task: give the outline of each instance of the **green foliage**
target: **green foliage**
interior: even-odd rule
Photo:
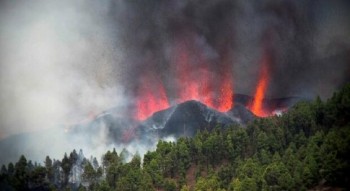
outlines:
[[[217,174],[220,181],[220,187],[225,187],[231,183],[231,181],[235,174],[233,173],[235,173],[235,169],[234,169],[233,165],[229,164],[231,165],[226,165],[220,166],[222,167],[218,170]]]
[[[32,189],[37,190],[44,190],[49,188],[49,184],[46,178],[46,174],[47,172],[45,167],[43,167],[39,166],[32,171],[29,176],[29,184],[30,184]]]
[[[190,191],[190,187],[186,185],[184,185],[181,189],[180,191]]]
[[[175,191],[177,190],[177,186],[175,181],[172,179],[166,179],[164,183],[164,190],[167,191]]]
[[[111,189],[107,182],[104,180],[102,180],[97,187],[96,191],[97,190],[102,191],[110,191]]]
[[[85,169],[81,179],[90,186],[86,188],[81,185],[75,189],[82,190],[184,190],[249,190],[304,190],[315,187],[321,182],[326,186],[335,186],[349,190],[350,154],[350,84],[338,92],[330,99],[324,102],[318,97],[314,102],[300,102],[283,115],[260,119],[254,121],[245,127],[235,126],[224,128],[217,128],[210,132],[206,131],[199,132],[192,138],[180,138],[175,142],[159,141],[155,151],[148,151],[142,158],[137,152],[132,158],[130,162],[126,162],[133,155],[125,149],[118,155],[115,149],[106,152],[102,157],[102,163],[100,167],[96,159],[90,161],[85,159],[82,165]],[[6,190],[69,190],[68,184],[68,176],[79,157],[74,149],[69,156],[65,154],[62,161],[52,160],[48,155],[44,162],[44,167],[32,162],[21,156],[18,162],[14,164],[3,165],[0,174],[0,187]]]
[[[15,166],[14,183],[14,187],[18,190],[23,190],[27,189],[28,185],[28,179],[29,173],[27,165],[27,161],[24,155],[22,155],[19,160],[16,164]]]
[[[119,177],[120,167],[122,165],[122,161],[121,158],[119,158],[118,154],[114,148],[112,152],[108,151],[107,152],[102,158],[103,167],[105,172],[106,172],[106,180],[108,184],[111,188],[115,188],[116,184],[117,181]]]
[[[84,168],[84,172],[81,177],[82,177],[82,180],[89,183],[92,187],[97,185],[99,180],[102,175],[102,170],[99,168],[95,170],[90,162],[87,162],[87,163]]]
[[[2,165],[0,173],[1,175],[6,174],[8,173],[7,169],[5,165]]]
[[[291,176],[288,170],[282,162],[276,162],[272,163],[267,166],[263,175],[264,180],[269,190],[290,190],[293,186],[293,181]]]
[[[48,178],[49,182],[53,182],[54,178],[54,174],[53,163],[49,156],[46,156],[45,162],[45,166],[47,175],[47,180]]]
[[[71,168],[71,164],[69,159],[68,158],[66,152],[63,159],[62,158],[62,162],[61,166],[63,170],[64,175],[64,179],[63,184],[65,186],[68,184],[69,174]]]
[[[215,176],[213,176],[206,178],[200,177],[197,181],[195,187],[195,191],[212,191],[219,190],[220,187],[218,177],[214,175]]]

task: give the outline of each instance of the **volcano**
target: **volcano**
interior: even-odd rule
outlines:
[[[160,138],[168,136],[180,137],[183,136],[193,137],[196,133],[198,131],[206,130],[210,131],[217,126],[225,127],[229,125],[235,124],[239,124],[241,122],[233,116],[231,116],[227,113],[220,112],[198,101],[190,100],[174,106],[169,108],[165,110],[154,113],[151,117],[142,123],[143,128],[150,133],[157,134]]]
[[[87,136],[92,137],[102,133],[107,133],[106,144],[119,143],[127,143],[135,140],[151,142],[160,138],[172,137],[176,138],[183,137],[193,137],[199,131],[205,130],[210,131],[216,127],[225,128],[231,125],[235,125],[240,124],[244,126],[255,119],[259,117],[250,111],[249,107],[254,100],[254,97],[241,94],[235,94],[234,99],[235,105],[226,112],[222,112],[199,101],[193,100],[183,102],[155,112],[147,118],[143,120],[137,120],[131,116],[121,115],[119,110],[114,108],[106,111],[102,113],[89,123],[82,125],[77,125],[69,130],[73,133],[77,133],[90,134]],[[268,113],[272,115],[286,110],[292,106],[302,98],[296,97],[287,97],[289,98],[267,99],[263,99],[261,107]]]
[[[175,138],[184,137],[193,137],[199,131],[205,130],[210,131],[217,127],[225,128],[231,125],[239,124],[243,127],[250,122],[259,117],[255,115],[248,108],[253,101],[254,97],[242,94],[235,94],[234,99],[235,105],[226,112],[221,112],[199,101],[192,100],[177,104],[156,112],[146,119],[141,121],[134,119],[132,115],[128,116],[128,112],[122,113],[121,110],[128,110],[125,108],[112,108],[105,111],[98,115],[92,120],[88,122],[74,125],[66,129],[66,141],[79,140],[83,139],[90,144],[90,148],[102,143],[99,141],[103,140],[103,144],[110,145],[126,145],[137,140],[140,144],[149,145],[153,145],[160,139],[171,137]],[[51,134],[62,134],[61,129],[55,129],[55,131],[41,131],[36,134],[23,134],[20,136],[11,136],[2,141],[0,151],[5,151],[9,145],[19,145],[12,153],[7,152],[14,160],[18,158],[17,151],[26,152],[31,149],[26,145],[22,145],[14,144],[24,140],[36,140],[38,143],[44,141],[33,137],[37,136],[42,137],[50,137]],[[262,107],[271,113],[286,110],[294,105],[298,101],[302,99],[298,97],[287,97],[289,98],[266,99],[262,99]]]

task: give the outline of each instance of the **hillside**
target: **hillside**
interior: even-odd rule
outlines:
[[[217,190],[305,190],[315,188],[326,188],[349,189],[350,173],[349,157],[350,153],[350,85],[347,85],[330,99],[324,102],[317,98],[311,102],[300,102],[283,115],[257,119],[250,123],[244,128],[238,124],[225,128],[215,128],[210,132],[205,130],[197,133],[193,138],[187,137],[181,137],[175,142],[158,141],[156,151],[149,151],[142,157],[137,153],[133,155],[125,150],[120,153],[109,151],[102,157],[102,163],[98,164],[96,159],[87,159],[74,151],[60,160],[52,160],[48,155],[43,166],[32,164],[23,155],[16,164],[10,164],[2,167],[0,181],[1,190],[63,190],[69,188],[75,190]],[[132,157],[131,161],[126,162],[128,157]]]

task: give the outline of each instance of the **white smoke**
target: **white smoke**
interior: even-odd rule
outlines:
[[[108,14],[109,2],[79,1],[52,1],[40,0],[38,1],[0,1],[0,8],[0,93],[0,142],[13,135],[18,136],[18,141],[10,147],[1,146],[3,153],[10,150],[17,155],[24,154],[30,159],[44,160],[45,155],[56,157],[63,157],[64,152],[69,152],[73,149],[85,148],[86,152],[98,156],[106,151],[106,147],[103,141],[104,131],[92,140],[95,146],[93,150],[86,145],[90,137],[77,137],[67,138],[64,130],[71,125],[91,120],[94,116],[109,108],[125,104],[127,100],[124,95],[124,90],[120,84],[119,77],[121,72],[119,68],[121,56],[112,33],[109,29],[105,20]],[[32,133],[28,138],[20,138],[19,133]],[[1,156],[1,161],[7,157],[17,160],[16,155]],[[40,131],[46,132],[41,135]]]
[[[91,10],[87,3],[64,1],[59,3],[55,1],[34,1],[16,2],[3,3],[9,7],[13,7],[12,10],[1,11],[1,61],[1,127],[0,134],[4,137],[14,133],[51,128],[70,120],[74,123],[77,119],[86,117],[90,113],[96,114],[110,107],[115,106],[124,102],[123,91],[118,81],[118,63],[119,57],[117,49],[110,40],[111,35],[107,35],[107,31],[98,20],[97,12],[103,10],[102,7],[95,7]]]

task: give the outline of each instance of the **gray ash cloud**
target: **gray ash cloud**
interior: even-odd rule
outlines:
[[[172,50],[177,41],[184,40],[195,53],[191,52],[195,60],[198,52],[203,55],[210,64],[210,69],[214,76],[219,76],[227,59],[232,68],[235,92],[249,94],[253,94],[256,85],[260,62],[267,40],[270,47],[268,52],[272,58],[270,72],[270,81],[267,94],[271,97],[293,96],[310,97],[319,95],[325,98],[329,97],[330,93],[349,80],[349,58],[348,54],[350,49],[349,4],[345,1],[277,1],[230,1],[226,0],[214,1],[154,1],[115,1],[112,11],[118,30],[118,38],[124,50],[125,55],[126,81],[131,83],[132,87],[137,87],[138,83],[133,83],[135,76],[150,70],[152,75],[156,75],[164,81],[169,92],[173,91],[174,79],[172,67],[174,57],[179,56]],[[190,72],[198,72],[194,70]]]

